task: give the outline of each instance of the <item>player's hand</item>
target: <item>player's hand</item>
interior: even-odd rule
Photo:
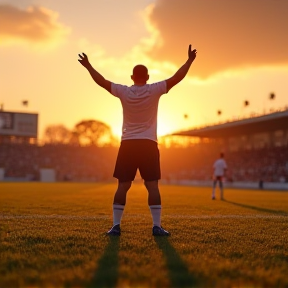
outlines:
[[[188,50],[188,58],[193,61],[196,57],[197,53],[197,50],[195,49],[191,50],[191,45],[190,43]]]
[[[87,68],[90,64],[87,56],[85,53],[83,53],[81,54],[83,55],[79,54],[78,55],[80,59],[77,60],[83,65],[83,66]]]

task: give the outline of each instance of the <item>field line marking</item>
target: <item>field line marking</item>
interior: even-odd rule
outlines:
[[[188,215],[170,214],[168,215],[163,215],[162,218],[167,219],[225,219],[287,219],[288,221],[288,216],[284,215],[267,215],[263,214],[243,215]],[[107,215],[84,216],[72,215],[62,215],[58,214],[46,215],[41,214],[11,215],[7,214],[2,216],[0,213],[0,220],[26,219],[52,219],[75,220],[90,220],[105,219],[109,219],[113,216]],[[126,214],[123,218],[143,218],[150,217],[150,214]]]

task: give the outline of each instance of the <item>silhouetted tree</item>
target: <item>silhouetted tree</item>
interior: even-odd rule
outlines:
[[[74,137],[78,138],[80,145],[90,145],[101,146],[109,144],[113,144],[115,140],[111,131],[111,128],[106,124],[102,122],[95,120],[84,120],[75,125],[73,132]]]
[[[72,145],[76,146],[80,146],[79,137],[78,138],[78,133],[74,131],[71,132],[71,137],[69,143]]]
[[[47,126],[47,127],[44,132],[44,137],[43,139],[45,143],[56,144],[66,144],[70,143],[71,137],[71,131],[61,124],[57,125],[53,125]]]

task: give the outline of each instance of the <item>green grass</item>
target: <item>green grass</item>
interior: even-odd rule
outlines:
[[[152,221],[147,203],[147,193],[142,183],[134,184],[128,193],[127,203],[121,225],[122,233],[121,238],[110,238],[104,235],[112,223],[112,202],[116,184],[59,183],[55,184],[27,183],[0,183],[0,287],[126,287],[244,287],[288,287],[288,192],[225,189],[225,201],[210,201],[211,188],[160,186],[162,197],[162,225],[173,234],[167,238],[154,238],[151,234]]]

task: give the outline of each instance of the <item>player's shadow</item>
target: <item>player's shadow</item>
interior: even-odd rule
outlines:
[[[278,210],[274,210],[266,208],[259,207],[245,204],[235,202],[224,199],[223,201],[224,201],[231,204],[245,208],[259,211],[260,212],[264,212],[279,215],[284,216],[288,216],[288,213],[284,211]]]
[[[119,264],[118,261],[119,245],[120,241],[119,237],[115,236],[116,237],[112,237],[107,236],[109,242],[108,243],[102,256],[98,261],[98,268],[89,284],[85,287],[89,288],[102,287],[109,288],[113,288],[117,286],[118,274],[118,268]]]
[[[170,243],[168,237],[162,236],[164,237],[154,237],[154,239],[166,259],[166,263],[171,284],[171,287],[196,287],[199,282],[195,276],[190,273],[187,266],[178,254],[174,247]]]

